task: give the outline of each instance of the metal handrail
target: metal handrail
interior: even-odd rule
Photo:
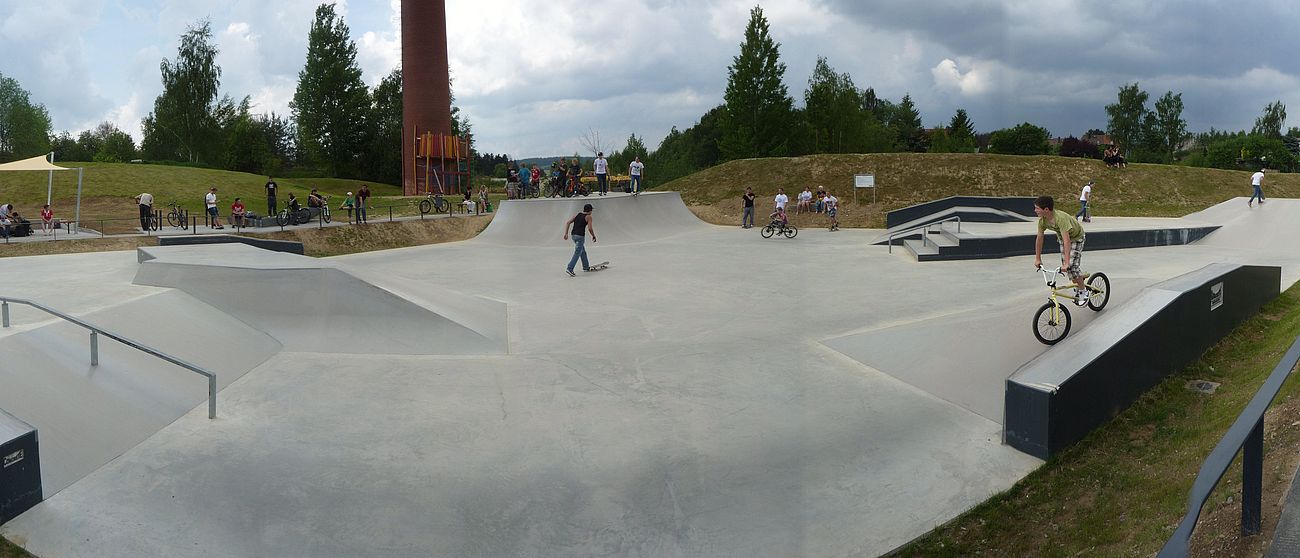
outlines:
[[[1241,531],[1243,536],[1259,534],[1262,529],[1262,492],[1264,415],[1300,358],[1300,338],[1299,336],[1246,407],[1203,463],[1189,493],[1188,511],[1173,534],[1158,554],[1158,558],[1188,557],[1191,537],[1203,507],[1214,489],[1230,467],[1238,452],[1242,453],[1243,476],[1242,480]]]
[[[923,246],[927,246],[927,240],[926,236],[928,232],[928,227],[933,225],[956,220],[958,225],[957,232],[961,233],[961,219],[959,215],[954,215],[940,220],[914,226],[903,230],[890,233],[888,237],[888,253],[892,253],[892,241],[895,236],[921,229],[927,229],[927,233],[922,233]]]
[[[108,331],[77,318],[52,309],[34,301],[0,296],[0,321],[5,329],[10,327],[9,303],[23,304],[45,312],[87,329],[91,332],[90,344],[91,348],[91,366],[98,366],[98,335],[102,334],[121,343],[204,376],[208,378],[208,397],[209,419],[216,418],[216,378],[215,374],[195,365],[147,346],[128,338]]]

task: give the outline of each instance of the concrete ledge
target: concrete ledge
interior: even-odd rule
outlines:
[[[1155,229],[1115,230],[1101,230],[1086,233],[1085,252],[1105,250],[1192,244],[1221,228],[1216,225],[1212,226]],[[934,254],[918,255],[918,261],[932,261],[1001,258],[1034,254],[1035,234],[1017,235],[997,237],[983,237],[948,231],[960,241],[959,245],[944,247]],[[1060,247],[1056,235],[1050,233],[1044,236],[1043,254],[1060,253]],[[919,238],[918,234],[909,238]]]
[[[954,196],[902,208],[888,212],[886,216],[886,228],[891,229],[904,224],[922,219],[926,217],[954,207],[979,208],[989,208],[1003,210],[1027,217],[1035,217],[1033,210],[1034,197],[998,197],[976,196]]]
[[[1149,287],[1122,307],[1107,311],[1089,326],[1024,365],[1006,380],[1004,442],[1032,456],[1047,459],[1078,441],[1127,407],[1154,385],[1199,358],[1202,353],[1279,294],[1282,268],[1217,263]],[[1112,288],[1122,289],[1124,285],[1111,278]],[[1071,312],[1091,311],[1072,307]]]
[[[303,255],[304,251],[302,242],[265,239],[229,234],[213,234],[209,235],[193,235],[159,236],[159,246],[240,243],[268,250]]]
[[[41,502],[43,498],[37,432],[33,427],[0,409],[0,524],[5,523]]]

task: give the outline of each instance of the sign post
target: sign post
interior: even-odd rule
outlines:
[[[870,174],[856,174],[854,178],[854,203],[857,204],[857,191],[861,188],[872,188],[872,203],[876,203],[876,195],[874,175]]]

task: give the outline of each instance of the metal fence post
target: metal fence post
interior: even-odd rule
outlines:
[[[1262,529],[1262,483],[1263,461],[1263,443],[1264,425],[1262,415],[1249,435],[1243,447],[1242,454],[1243,475],[1242,484],[1241,532],[1244,537],[1259,534]]]
[[[98,366],[98,333],[92,330],[90,336],[91,362],[92,366]]]
[[[0,314],[2,314],[2,324],[4,328],[10,327],[10,322],[9,305],[7,301],[3,301],[0,305]]]

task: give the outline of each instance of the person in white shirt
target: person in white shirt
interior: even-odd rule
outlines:
[[[598,152],[598,155],[593,164],[593,168],[597,181],[597,188],[601,196],[607,195],[608,191],[608,165],[607,161],[604,157],[602,152]]]
[[[630,187],[633,195],[638,195],[640,187],[644,170],[644,164],[640,161],[639,156],[634,158],[634,161],[629,165]]]
[[[813,196],[810,188],[806,186],[804,190],[798,194],[797,201],[796,213],[805,212],[811,212],[811,201]]]
[[[152,195],[146,192],[135,197],[139,208],[139,215],[141,230],[146,231],[151,228],[154,198]]]
[[[837,231],[838,229],[837,211],[838,207],[838,200],[834,195],[827,191],[826,197],[823,199],[825,206],[825,211],[831,221],[829,229],[831,231]]]
[[[1253,193],[1251,197],[1248,201],[1248,207],[1253,207],[1253,203],[1256,198],[1258,198],[1260,204],[1266,203],[1262,190],[1262,182],[1265,173],[1265,169],[1261,169],[1261,170],[1253,174],[1251,179],[1251,183],[1253,187]]]
[[[1090,222],[1090,215],[1088,211],[1088,204],[1090,200],[1092,189],[1094,182],[1090,180],[1083,188],[1079,198],[1081,209],[1076,213],[1075,218],[1080,219],[1084,222]]]
[[[205,197],[206,210],[210,218],[210,227],[213,229],[221,229],[225,228],[219,223],[219,212],[217,206],[217,198],[216,194],[217,188],[212,187]]]
[[[775,197],[774,202],[776,209],[784,210],[789,201],[788,196],[784,193],[783,188],[778,188],[778,193]]]

